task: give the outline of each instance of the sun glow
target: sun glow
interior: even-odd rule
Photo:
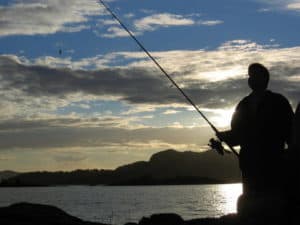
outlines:
[[[238,198],[242,193],[242,184],[238,183],[234,184],[230,184],[217,186],[222,194],[222,200],[225,204],[222,205],[222,209],[218,209],[221,211],[225,213],[225,214],[230,213],[236,212],[237,210],[237,202]]]
[[[236,67],[231,69],[225,70],[218,70],[212,71],[202,72],[198,74],[198,78],[208,80],[211,82],[215,82],[224,80],[229,79],[233,79],[242,76],[243,72],[244,72],[244,68],[240,67]]]
[[[234,112],[234,108],[231,108],[227,109],[218,109],[210,111],[213,112],[214,116],[211,117],[211,119],[214,123],[216,126],[220,127],[225,128],[230,126],[232,116]]]

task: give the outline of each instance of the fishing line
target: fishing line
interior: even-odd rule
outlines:
[[[103,0],[99,0],[99,1],[104,7],[120,25],[130,36],[146,54],[154,63],[169,80],[179,91],[185,98],[194,108],[210,126],[216,134],[217,134],[221,133],[218,130],[201,111],[188,95],[184,92],[172,78],[157,61],[148,51],[135,36],[125,25],[109,7],[107,4],[105,4]],[[239,155],[237,151],[230,145],[224,141],[220,140],[221,141],[227,144],[231,151],[238,157],[239,157]]]

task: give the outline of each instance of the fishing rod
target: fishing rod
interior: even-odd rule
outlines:
[[[103,0],[99,0],[99,1],[104,7],[120,25],[130,36],[136,43],[146,54],[154,63],[169,80],[178,90],[185,98],[194,108],[210,126],[217,136],[220,134],[219,130],[212,124],[206,116],[197,106],[192,100],[178,85],[172,78],[165,70],[149,52],[135,36],[110,8]],[[222,140],[218,137],[222,142],[226,143],[232,152],[238,157],[239,157],[239,155],[237,151],[229,144]]]

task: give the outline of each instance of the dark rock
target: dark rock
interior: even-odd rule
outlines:
[[[142,218],[138,224],[139,225],[239,225],[239,219],[237,215],[235,214],[231,214],[217,218],[205,218],[195,219],[184,221],[179,215],[175,214],[154,214],[153,216],[147,217]]]
[[[240,224],[238,216],[235,214],[228,214],[230,215],[223,216],[219,218],[207,218],[195,219],[186,221],[186,225],[236,225]]]
[[[104,225],[100,223],[86,222],[80,219],[70,215],[58,208],[53,206],[37,204],[25,203],[19,203],[6,207],[0,207],[0,224],[7,225]]]
[[[147,217],[142,218],[138,224],[139,225],[299,225],[298,220],[297,221],[291,217],[287,215],[279,217],[278,213],[275,215],[271,216],[271,214],[265,216],[264,212],[261,212],[261,214],[252,214],[240,216],[239,214],[230,214],[216,218],[203,218],[188,220],[184,221],[179,215],[175,214],[157,214]],[[132,223],[127,225],[138,225],[133,223]]]
[[[185,222],[180,216],[176,214],[171,214],[172,213],[168,214],[155,214],[148,218],[145,217],[140,220],[139,225],[184,225],[185,223]]]
[[[127,223],[124,225],[299,225],[298,216],[289,214],[281,213],[280,210],[267,213],[266,208],[259,208],[258,206],[257,210],[250,209],[254,211],[243,211],[243,214],[231,214],[216,218],[204,218],[188,220],[184,221],[179,215],[170,213],[168,214],[155,214],[149,217],[145,217],[140,220],[139,223]],[[58,208],[53,206],[27,203],[20,203],[5,207],[0,207],[0,224],[7,225],[103,225],[105,224],[84,221],[80,219],[70,215]],[[239,199],[244,203],[251,204],[252,198],[249,203],[249,199],[246,200],[245,196]],[[279,207],[276,204],[275,207]]]
[[[124,225],[139,225],[137,223],[129,222]]]
[[[203,218],[199,219],[195,219],[187,221],[186,222],[187,225],[221,225],[221,224],[223,225],[222,221],[218,218]]]

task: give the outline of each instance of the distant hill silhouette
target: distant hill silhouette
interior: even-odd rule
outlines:
[[[111,185],[147,185],[170,184],[199,184],[222,183],[240,182],[240,175],[238,167],[238,163],[234,155],[221,156],[212,151],[208,151],[200,153],[190,151],[180,152],[170,149],[152,155],[149,161],[141,161],[119,167],[114,170],[78,170],[70,172],[36,172],[24,173],[14,177],[2,181],[1,186],[39,186],[62,185],[96,185],[100,184]]]
[[[0,171],[0,183],[3,179],[7,179],[15,176],[19,174],[20,174],[20,173],[12,171],[6,170],[4,171]]]

